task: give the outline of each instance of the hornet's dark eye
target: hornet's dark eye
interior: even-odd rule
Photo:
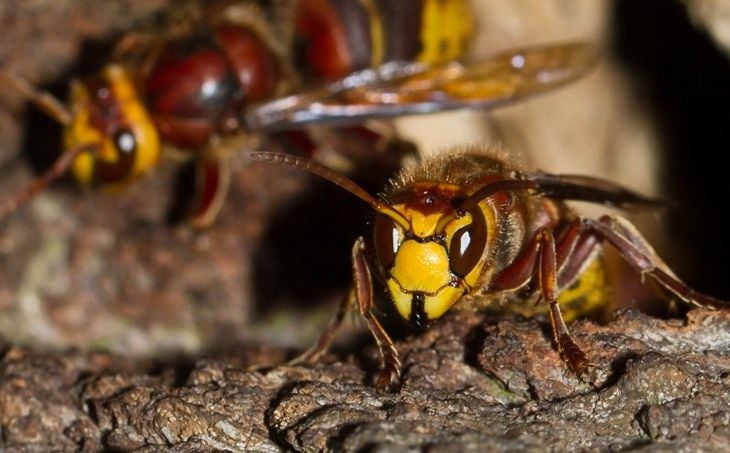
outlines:
[[[374,229],[374,241],[377,258],[385,268],[389,268],[394,262],[396,252],[401,242],[401,234],[393,219],[385,215],[379,214],[376,217]]]
[[[463,277],[467,275],[478,263],[483,253],[486,246],[487,233],[485,221],[483,215],[477,210],[471,213],[472,222],[456,231],[452,237],[449,249],[449,259],[451,271],[458,276]]]
[[[121,128],[116,130],[112,137],[112,141],[117,153],[116,160],[110,161],[103,159],[97,159],[95,163],[95,173],[94,177],[97,182],[104,184],[116,183],[124,180],[132,174],[135,163],[137,146],[136,138],[130,129]]]
[[[131,130],[124,128],[120,128],[114,133],[113,140],[114,144],[118,151],[122,154],[130,154],[134,152],[136,148],[136,139],[134,135]]]

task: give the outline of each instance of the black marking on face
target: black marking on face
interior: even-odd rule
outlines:
[[[415,292],[412,296],[411,306],[410,321],[413,326],[418,329],[422,329],[428,326],[428,318],[425,312],[425,295],[421,292]]]

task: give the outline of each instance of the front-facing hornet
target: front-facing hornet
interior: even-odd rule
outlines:
[[[599,255],[604,244],[610,245],[638,273],[653,280],[686,303],[717,308],[730,307],[728,303],[693,291],[677,278],[635,228],[624,218],[606,215],[597,220],[580,217],[565,204],[564,200],[587,201],[621,207],[657,206],[658,202],[610,182],[590,177],[519,171],[502,158],[483,149],[472,149],[429,159],[401,172],[379,198],[372,197],[349,179],[311,161],[283,154],[259,152],[249,155],[255,160],[300,168],[332,182],[368,203],[376,213],[372,236],[358,238],[352,249],[353,287],[337,315],[314,346],[295,361],[314,361],[325,352],[346,312],[356,306],[378,344],[384,367],[377,380],[378,387],[387,387],[397,383],[401,371],[398,353],[391,339],[374,314],[373,273],[385,285],[396,313],[415,328],[423,329],[452,308],[488,304],[533,304],[528,296],[533,292],[544,301],[549,315],[556,346],[569,368],[579,375],[591,364],[583,351],[570,335],[562,308],[572,316],[596,303],[594,295],[606,295],[605,279],[599,278],[604,264]]]
[[[230,178],[232,154],[254,148],[264,140],[276,143],[286,131],[314,123],[330,125],[360,124],[363,120],[460,108],[489,108],[561,86],[587,73],[595,57],[590,46],[574,43],[515,50],[478,62],[456,63],[463,56],[474,24],[466,0],[403,0],[395,2],[350,0],[299,0],[287,4],[251,0],[238,2],[200,2],[173,15],[167,27],[126,35],[113,52],[116,58],[95,75],[72,83],[69,106],[0,70],[0,84],[13,88],[64,125],[64,151],[49,171],[0,206],[0,219],[49,183],[69,170],[82,185],[119,190],[152,171],[161,159],[163,145],[187,152],[195,160],[197,171],[197,200],[191,215],[194,226],[211,225],[223,202]],[[303,154],[313,154],[319,145],[306,138]]]

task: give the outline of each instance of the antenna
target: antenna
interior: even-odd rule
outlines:
[[[403,215],[381,200],[376,199],[350,179],[310,159],[305,158],[284,153],[266,152],[250,152],[249,157],[254,160],[285,166],[297,168],[303,170],[320,177],[342,188],[369,204],[374,210],[391,218],[406,230],[410,230],[410,225],[407,219]]]

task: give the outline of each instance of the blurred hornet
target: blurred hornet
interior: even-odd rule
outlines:
[[[610,182],[592,177],[520,171],[496,154],[483,149],[468,149],[429,159],[401,171],[378,198],[371,196],[349,179],[310,160],[285,154],[260,152],[249,155],[255,160],[300,168],[332,182],[369,204],[375,212],[372,236],[357,239],[352,249],[353,287],[338,313],[314,346],[294,361],[312,362],[325,353],[346,312],[356,306],[378,345],[384,368],[377,380],[378,387],[388,387],[397,383],[400,375],[400,364],[396,348],[374,313],[374,309],[393,311],[375,305],[371,274],[375,275],[386,288],[395,311],[416,329],[423,329],[454,306],[463,308],[476,305],[532,304],[530,294],[545,300],[557,349],[571,370],[581,376],[590,365],[588,358],[571,337],[561,307],[575,311],[581,305],[587,310],[597,295],[606,295],[606,280],[597,277],[605,264],[600,258],[601,247],[608,243],[641,277],[648,277],[686,303],[713,308],[730,308],[728,303],[693,291],[674,275],[633,225],[619,217],[606,215],[597,220],[580,217],[565,204],[564,200],[586,201],[620,207],[655,207],[660,203]]]
[[[0,83],[16,90],[64,126],[64,151],[50,169],[0,207],[0,219],[69,170],[82,185],[117,191],[150,172],[160,162],[163,145],[192,155],[196,165],[196,201],[191,214],[192,223],[200,228],[212,224],[225,198],[230,178],[232,157],[235,153],[264,145],[313,157],[319,146],[305,131],[311,123],[340,127],[333,132],[348,133],[346,126],[360,126],[366,120],[463,108],[490,108],[563,85],[587,73],[595,58],[590,46],[574,43],[514,50],[480,62],[460,63],[474,26],[466,0],[299,0],[295,2],[185,2],[160,29],[126,35],[113,51],[114,61],[89,78],[72,82],[68,106],[24,81],[0,71]]]

